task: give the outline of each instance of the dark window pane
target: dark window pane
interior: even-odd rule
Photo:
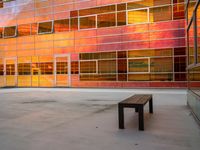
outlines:
[[[2,0],[0,0],[0,8],[3,8],[3,4]]]
[[[127,74],[118,74],[118,81],[127,81]]]
[[[15,64],[6,64],[6,75],[15,75]]]
[[[29,63],[21,63],[19,64],[18,65],[18,74],[21,75],[31,75],[31,64]]]
[[[186,48],[184,47],[180,47],[182,48],[174,48],[174,55],[186,55]]]
[[[31,33],[31,24],[27,24],[23,25],[18,25],[18,36],[29,36]]]
[[[4,30],[4,38],[11,37],[15,37],[16,35],[16,26],[11,26],[13,27],[5,27]]]
[[[42,75],[46,75],[53,74],[53,63],[51,62],[47,62],[49,63],[40,63],[40,67],[41,73]]]
[[[118,54],[117,58],[127,58],[127,52],[125,51],[118,51],[117,54]]]
[[[96,61],[81,61],[80,64],[80,73],[96,73]]]
[[[99,53],[81,53],[80,56],[80,60],[84,60],[97,59],[99,58]]]
[[[97,28],[96,27],[96,17],[95,16],[92,16],[88,17],[84,17],[80,18],[80,29]]]
[[[70,21],[70,27],[71,31],[78,30],[78,18],[71,18]]]
[[[63,74],[68,74],[68,62],[60,60],[60,62],[56,62],[56,74],[60,74],[58,75]]]
[[[69,19],[65,19],[61,20],[55,20],[54,23],[54,31],[56,32],[60,32],[69,31]]]
[[[117,12],[117,26],[127,25],[126,24],[126,12]]]
[[[184,73],[178,73],[180,74],[175,73],[175,81],[186,81],[186,74]]]
[[[117,11],[127,10],[126,9],[126,4],[124,3],[122,4],[117,4]]]
[[[52,23],[53,22],[42,22],[44,23],[39,23],[38,33],[40,34],[47,33],[52,33],[53,32]]]
[[[174,60],[174,71],[177,72],[186,72],[186,57],[175,57]]]
[[[173,0],[173,3],[181,3],[185,1],[186,0]]]
[[[4,37],[3,36],[3,29],[4,28],[0,27],[0,38]]]
[[[118,73],[127,73],[127,59],[118,59]]]
[[[0,64],[0,76],[4,75],[3,69],[4,71],[4,65],[2,64]]]
[[[103,59],[116,58],[116,52],[102,52],[100,53],[95,53],[97,54],[99,59]]]
[[[112,14],[106,14],[98,15],[97,18],[98,24],[98,28],[105,27],[115,26],[116,24],[116,20],[115,13],[110,13]]]
[[[183,4],[175,4],[173,7],[173,18],[174,20],[179,19],[184,19],[185,18],[185,14],[184,11],[185,5]]]
[[[161,21],[172,20],[172,13],[171,6],[162,6],[164,7],[160,7],[150,8],[150,15],[149,13],[150,18],[150,22],[156,22]]]
[[[75,62],[71,62],[71,74],[78,74],[79,72],[78,61],[73,61]]]
[[[74,11],[70,11],[70,17],[78,17],[78,11],[76,10]]]

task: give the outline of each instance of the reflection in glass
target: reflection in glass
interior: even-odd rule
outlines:
[[[115,13],[112,13],[108,14],[102,14],[97,16],[98,28],[107,27],[116,26],[116,17]]]
[[[39,34],[48,33],[52,33],[53,31],[53,22],[51,21],[49,22],[45,22],[39,23],[38,32]]]
[[[173,6],[162,6],[164,7],[160,7],[150,8],[150,15],[149,13],[150,18],[150,22],[154,22],[163,21],[172,20],[172,9],[171,7]]]
[[[80,29],[97,28],[96,27],[96,16],[92,16],[88,17],[84,17],[80,18]]]
[[[69,31],[69,19],[64,19],[60,20],[55,20],[54,23],[54,31],[57,32],[62,32]]]
[[[16,35],[16,26],[13,26],[9,27],[4,27],[4,32],[3,35],[4,33],[4,38],[11,37],[15,37]]]
[[[128,11],[128,24],[131,24],[144,23],[148,22],[148,13],[147,9],[141,9],[143,10],[138,10]]]

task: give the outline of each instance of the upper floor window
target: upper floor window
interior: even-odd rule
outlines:
[[[51,33],[53,32],[53,22],[51,21],[47,22],[40,22],[38,25],[38,34],[42,34]]]
[[[12,37],[16,37],[17,33],[16,30],[17,30],[16,26],[12,26],[8,27],[4,27],[3,37],[6,38]]]

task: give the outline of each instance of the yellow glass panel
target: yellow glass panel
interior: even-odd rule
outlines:
[[[68,75],[56,75],[56,86],[59,86],[57,87],[61,86],[60,87],[63,86],[65,87],[68,86],[69,82],[68,84]]]
[[[39,87],[39,76],[37,75],[33,75],[32,78],[32,87]]]
[[[139,10],[129,11],[128,14],[128,24],[132,24],[143,23],[148,22],[148,14],[147,9],[141,9],[143,10]]]
[[[6,77],[6,86],[15,86],[16,80],[15,82],[16,78],[14,75],[9,75],[7,76]]]
[[[149,81],[150,79],[150,75],[148,74],[128,74],[128,81]]]
[[[138,57],[143,57],[158,56],[172,56],[173,52],[172,54],[172,49],[168,48],[170,49],[162,49],[148,50],[136,50],[128,51],[128,56],[129,58]]]
[[[54,76],[52,75],[40,75],[39,85],[42,87],[53,87],[54,85]]]
[[[18,86],[21,87],[30,87],[31,85],[31,76],[18,76]]]
[[[151,63],[150,64],[151,72],[173,72],[173,58],[169,57],[165,57],[167,58],[151,58],[150,61]]]
[[[0,87],[3,87],[4,85],[4,76],[0,76]]]

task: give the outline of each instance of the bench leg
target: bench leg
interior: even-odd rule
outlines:
[[[136,106],[135,111],[136,112],[138,112],[138,108]]]
[[[144,130],[144,113],[143,106],[140,106],[138,110],[139,112],[138,116],[139,115],[138,117],[139,121],[139,130]]]
[[[149,102],[149,113],[153,113],[153,100],[152,98]]]
[[[119,125],[119,129],[124,129],[124,107],[123,107],[120,105],[118,105],[118,117]]]

